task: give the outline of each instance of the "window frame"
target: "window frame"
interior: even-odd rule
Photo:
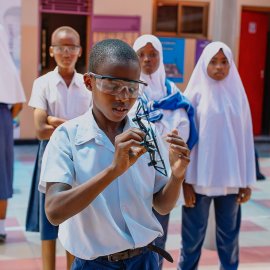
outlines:
[[[209,2],[189,1],[176,1],[156,0],[154,1],[153,22],[152,31],[154,35],[168,37],[174,37],[195,38],[207,38],[208,36],[208,32],[209,10]],[[182,8],[187,6],[188,7],[202,7],[203,9],[203,24],[202,29],[203,29],[202,33],[183,33],[182,30],[182,16],[183,12]],[[163,5],[166,6],[176,6],[177,8],[177,32],[157,31],[157,19],[158,7]]]

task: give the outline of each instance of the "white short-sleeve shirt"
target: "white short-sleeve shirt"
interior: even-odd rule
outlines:
[[[93,259],[97,257],[114,253],[128,249],[145,246],[163,233],[162,228],[152,211],[153,194],[159,191],[168,182],[168,177],[161,174],[152,167],[147,166],[150,161],[149,154],[145,153],[123,174],[116,179],[84,210],[59,225],[59,238],[65,249],[77,257],[84,259]],[[83,115],[67,122],[56,129],[51,138],[45,152],[42,165],[41,178],[39,189],[44,191],[47,182],[58,182],[65,183],[74,187],[88,181],[111,164],[113,160],[115,148],[109,139],[96,123],[90,110]],[[163,158],[167,159],[168,153],[157,133],[157,138]],[[124,130],[137,125],[128,117]]]
[[[59,73],[57,66],[54,70],[40,77],[35,80],[33,86],[30,100],[28,105],[34,108],[45,110],[49,115],[65,119],[67,120],[72,119],[86,112],[89,108],[91,104],[91,93],[85,86],[83,79],[83,75],[76,72],[74,74],[72,81],[68,87]]]

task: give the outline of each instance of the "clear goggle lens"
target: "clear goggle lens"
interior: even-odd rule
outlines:
[[[80,46],[72,45],[61,46],[59,45],[54,45],[52,46],[55,53],[62,53],[66,52],[71,53],[75,53],[79,52]]]
[[[96,78],[96,84],[98,89],[103,92],[110,95],[121,95],[124,89],[127,94],[128,92],[128,96],[132,98],[137,98],[139,94],[139,83],[135,82],[128,82],[121,80],[115,80],[107,78],[103,79]]]

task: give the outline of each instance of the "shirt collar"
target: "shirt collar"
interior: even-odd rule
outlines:
[[[55,85],[59,85],[57,84],[62,83],[65,85],[66,85],[63,78],[62,77],[59,73],[58,71],[58,67],[57,65],[53,71],[54,77],[53,81]],[[73,77],[70,85],[74,84],[78,87],[81,87],[81,81],[75,69],[74,71],[74,75]]]
[[[79,145],[87,142],[93,139],[95,139],[102,135],[106,136],[104,132],[99,128],[94,117],[93,118],[92,108],[90,108],[86,113],[79,118],[79,121],[77,131],[75,138],[75,145]],[[127,117],[127,121],[124,127],[124,131],[130,128],[131,127],[136,127],[135,123],[132,120],[128,115]]]
[[[75,73],[74,74],[72,82],[73,83],[78,87],[81,87],[82,83],[82,81],[79,76],[79,75],[76,71],[75,69],[74,71]]]

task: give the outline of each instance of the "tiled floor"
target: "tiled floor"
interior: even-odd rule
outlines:
[[[7,225],[8,238],[5,245],[0,245],[0,270],[41,270],[40,249],[40,242],[38,233],[27,233],[24,229],[26,210],[36,149],[36,146],[15,146],[15,180],[14,184],[15,192],[14,196],[9,203]],[[240,238],[241,251],[240,256],[241,261],[239,270],[246,270],[250,269],[257,270],[270,270],[270,145],[261,144],[256,146],[260,154],[260,161],[262,172],[268,177],[266,181],[257,182],[251,201],[243,206],[243,220]],[[179,256],[180,236],[180,219],[181,209],[178,207],[172,211],[167,246],[167,248],[177,262]],[[199,269],[204,270],[218,270],[218,259],[215,251],[203,250]],[[65,270],[65,265],[64,250],[58,242],[57,253],[57,270]],[[176,263],[173,264],[165,263],[165,270],[176,269]]]

